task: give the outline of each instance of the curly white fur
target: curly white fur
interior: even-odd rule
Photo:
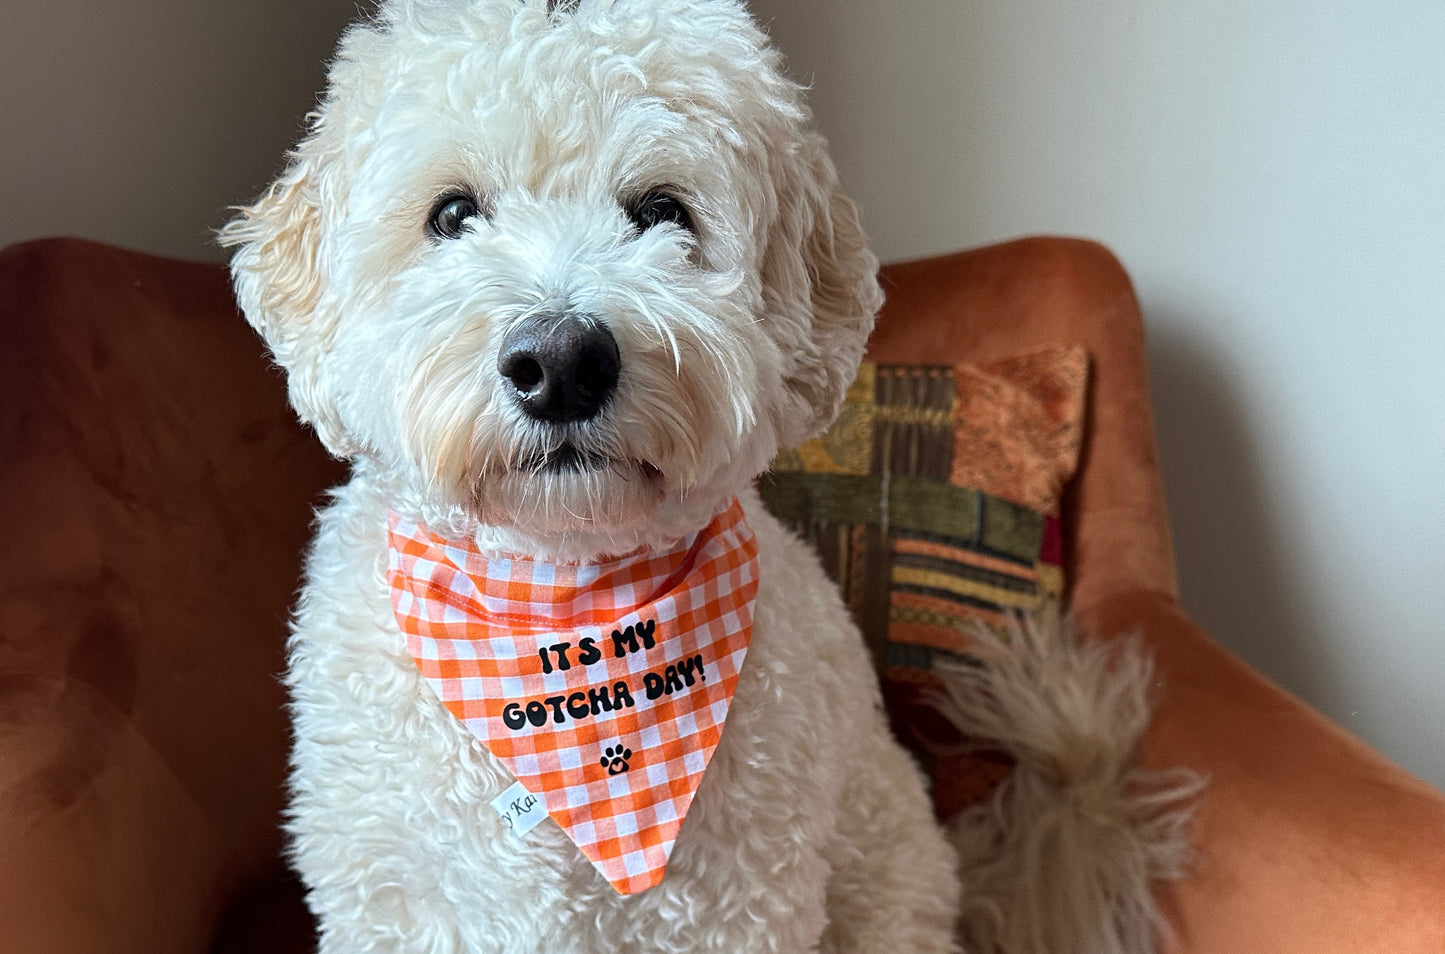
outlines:
[[[1147,954],[1171,936],[1169,926],[1153,894],[1155,882],[1183,877],[1192,858],[1187,831],[1205,779],[1189,770],[1147,771],[1135,765],[1135,752],[1148,724],[1156,678],[1151,656],[1135,638],[1084,640],[1056,603],[995,631],[980,625],[974,632],[970,650],[984,665],[947,665],[938,708],[977,746],[1008,750],[1018,764],[990,801],[961,812],[948,827],[960,854],[964,890],[960,934],[974,954]]]
[[[953,856],[932,820],[919,772],[888,737],[867,653],[815,557],[763,512],[748,485],[781,445],[799,444],[829,423],[854,372],[880,300],[873,259],[795,85],[737,0],[397,0],[344,35],[324,100],[283,176],[224,231],[241,306],[288,373],[292,403],[334,453],[353,459],[353,477],[322,516],[294,626],[288,680],[294,697],[293,856],[320,921],[322,952],[939,952],[951,950],[958,895]],[[724,498],[741,493],[760,546],[762,575],[752,644],[725,732],[658,888],[619,897],[553,823],[514,838],[486,805],[511,778],[424,687],[394,621],[383,576],[387,508],[490,549],[572,561],[668,543],[702,526]],[[552,425],[527,419],[498,373],[498,343],[515,324],[548,307],[593,316],[611,328],[622,360],[617,392],[597,418]],[[630,198],[664,185],[685,201],[694,227],[634,228],[624,211]],[[485,209],[454,239],[429,236],[426,224],[437,198],[462,189]],[[602,465],[567,470],[535,463],[566,442]]]

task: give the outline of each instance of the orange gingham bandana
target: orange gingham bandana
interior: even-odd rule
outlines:
[[[541,794],[547,811],[620,894],[636,893],[659,883],[682,822],[720,737],[750,638],[758,578],[757,543],[735,499],[709,525],[666,552],[645,551],[596,565],[559,565],[520,559],[488,559],[468,543],[445,539],[391,514],[388,575],[394,611],[413,659],[433,692],[532,794]]]

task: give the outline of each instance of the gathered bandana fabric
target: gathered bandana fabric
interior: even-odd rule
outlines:
[[[419,671],[440,700],[525,786],[620,894],[636,893],[660,882],[681,825],[721,735],[750,639],[758,579],[757,543],[735,499],[709,525],[666,552],[645,551],[601,564],[570,565],[484,556],[468,541],[447,540],[394,514],[390,515],[388,576],[394,612]]]

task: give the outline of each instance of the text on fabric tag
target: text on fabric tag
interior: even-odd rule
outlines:
[[[504,824],[514,835],[524,835],[537,826],[548,814],[545,805],[540,797],[529,792],[520,781],[516,781],[489,804],[500,815]]]

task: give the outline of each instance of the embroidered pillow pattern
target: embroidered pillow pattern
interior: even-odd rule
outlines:
[[[864,634],[878,670],[895,733],[919,756],[934,778],[935,805],[944,817],[985,795],[1009,769],[1002,758],[938,755],[939,747],[961,741],[922,698],[937,682],[931,671],[940,657],[967,660],[970,627],[1001,622],[1006,612],[1034,610],[1064,593],[1059,497],[1077,465],[1083,427],[1087,356],[1081,347],[1063,346],[977,367],[862,365],[836,422],[823,436],[777,458],[761,489],[770,512],[814,544]]]

